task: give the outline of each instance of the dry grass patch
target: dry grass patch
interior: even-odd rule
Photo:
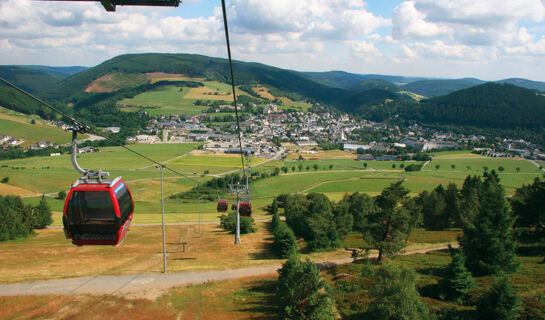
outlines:
[[[28,296],[0,297],[0,303],[4,306],[0,311],[0,319],[121,319],[179,319],[179,314],[168,305],[159,305],[151,301],[144,299],[128,299],[111,295],[97,296],[86,295],[66,296],[46,295],[48,296]]]
[[[275,99],[275,96],[274,96],[270,93],[268,88],[261,85],[258,85],[254,87],[251,89],[261,97],[272,101],[273,100]]]
[[[19,187],[8,184],[3,183],[1,184],[0,185],[0,195],[15,195],[23,197],[26,197],[37,196],[38,194],[29,190]]]
[[[26,281],[66,278],[94,275],[112,275],[154,273],[162,271],[162,234],[160,226],[140,227],[133,226],[126,240],[120,247],[100,246],[75,246],[65,239],[62,229],[53,229],[37,230],[37,234],[29,238],[0,243],[0,252],[3,262],[0,266],[0,282],[8,283]],[[198,225],[170,226],[166,227],[167,259],[169,271],[174,272],[197,270],[222,270],[280,263],[269,250],[272,238],[264,223],[258,223],[256,233],[241,236],[241,244],[234,246],[234,236],[215,225],[202,225],[203,237],[199,237]],[[182,253],[182,245],[187,242],[186,251]]]
[[[202,81],[205,79],[203,78],[194,78],[186,76],[182,74],[173,74],[161,72],[155,72],[151,73],[145,73],[146,79],[150,80],[151,83],[155,83],[159,81],[165,81],[163,80],[170,81]]]

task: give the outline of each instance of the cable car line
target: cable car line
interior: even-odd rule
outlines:
[[[226,10],[225,0],[222,0],[222,8],[224,24],[225,33],[227,49],[231,80],[232,90],[234,103],[236,120],[241,158],[242,168],[245,176],[246,175],[243,150],[242,143],[242,134],[240,126],[240,122],[238,112],[238,107],[236,98],[235,85],[234,75],[233,70],[231,53],[229,36],[227,19]]]
[[[166,165],[152,159],[130,148],[107,136],[101,134],[83,122],[79,121],[47,103],[38,98],[13,84],[10,82],[0,77],[0,81],[20,92],[39,103],[49,108],[55,112],[61,115],[70,120],[75,127],[75,130],[80,133],[89,132],[104,138],[109,141],[151,162],[166,169],[187,179],[199,185],[198,181],[178,171],[171,168]]]

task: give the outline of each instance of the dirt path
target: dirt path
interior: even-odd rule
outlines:
[[[151,290],[165,290],[170,288],[216,281],[255,276],[275,275],[281,264],[274,264],[264,266],[216,271],[201,271],[165,274],[160,273],[148,274],[113,276],[94,276],[53,280],[47,280],[0,285],[0,296],[33,295],[58,294],[64,295],[79,294],[83,293],[101,295],[108,294],[131,293],[145,292]],[[316,263],[320,269],[327,269],[339,264],[344,264],[352,262],[353,258],[345,258],[329,261],[320,261]],[[447,249],[445,246],[411,251],[402,254],[407,255]],[[371,259],[377,255],[371,255]]]

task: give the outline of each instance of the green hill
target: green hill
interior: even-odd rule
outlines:
[[[351,87],[350,90],[354,92],[361,92],[374,89],[378,89],[388,91],[393,93],[397,92],[401,90],[400,87],[388,81],[383,80],[379,79],[369,79],[356,84]]]
[[[424,122],[433,123],[495,128],[512,128],[541,129],[545,124],[545,97],[527,89],[508,84],[487,83],[482,85],[459,91],[444,96],[422,101],[415,111]]]
[[[545,82],[532,81],[530,80],[518,78],[508,78],[510,79],[506,79],[497,81],[499,83],[505,83],[514,85],[525,88],[539,91],[543,93],[545,93]]]
[[[408,91],[413,92],[426,97],[432,97],[444,95],[460,90],[468,88],[484,83],[485,82],[478,79],[470,78],[462,78],[464,79],[448,80],[421,80],[413,82],[407,84],[402,86],[402,89]]]
[[[0,66],[0,77],[1,77],[10,82],[25,90],[35,94],[51,89],[56,83],[64,78],[64,76],[45,70],[41,70],[36,68],[24,66]]]

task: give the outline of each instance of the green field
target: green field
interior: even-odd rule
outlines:
[[[20,119],[27,122],[25,123],[8,120],[4,118],[0,118],[0,135],[6,134],[12,137],[25,140],[22,146],[27,146],[35,143],[39,141],[50,141],[57,144],[63,144],[71,142],[71,133],[63,131],[62,129],[53,126],[38,124],[30,124],[30,120],[26,120]]]
[[[532,162],[524,160],[471,157],[466,153],[440,153],[421,172],[405,172],[399,168],[401,164],[407,165],[415,162],[387,161],[367,161],[368,167],[364,168],[362,162],[349,159],[336,159],[293,161],[271,161],[253,168],[252,172],[271,174],[276,167],[288,166],[288,173],[251,182],[252,200],[256,219],[266,218],[265,207],[272,202],[272,197],[282,193],[313,192],[325,192],[332,200],[339,201],[346,193],[361,192],[376,195],[392,183],[402,180],[413,196],[424,190],[430,190],[441,184],[456,183],[460,188],[468,174],[481,175],[485,166],[492,170],[502,166],[505,170],[498,175],[508,194],[513,194],[516,188],[529,183],[543,174]],[[103,169],[115,176],[120,175],[128,185],[135,200],[135,223],[160,223],[160,172],[150,162],[120,147],[104,147],[100,152],[78,156],[79,162],[84,168]],[[79,178],[79,174],[73,169],[68,155],[53,157],[40,157],[0,161],[0,177],[9,177],[9,183],[0,186],[18,188],[36,195],[44,193],[54,195],[60,191],[68,191],[70,185]],[[186,155],[201,144],[183,144],[131,145],[131,148],[157,161],[165,162],[170,167],[199,182],[211,178],[203,175],[206,170],[212,175],[240,170],[240,158],[231,156],[206,154]],[[166,200],[167,222],[185,222],[198,221],[199,210],[205,221],[217,221],[216,202],[204,202],[200,205],[195,201]],[[174,194],[189,190],[195,182],[165,170],[164,194],[166,198]],[[63,201],[51,199],[50,203],[56,216],[55,224],[59,225]],[[261,163],[264,159],[252,158],[252,166]],[[36,204],[39,198],[27,198],[26,202]],[[0,188],[0,194],[5,194],[12,189]],[[320,168],[316,171],[312,168],[315,163]],[[300,172],[298,168],[300,163],[305,168]],[[295,173],[290,169],[295,166]]]
[[[186,99],[185,96],[188,92],[190,88],[182,88],[175,86],[161,86],[152,90],[139,94],[133,98],[124,99],[119,102],[119,104],[143,106],[147,112],[151,115],[185,114],[194,115],[201,113],[207,107],[198,106],[194,106],[195,99]],[[129,108],[123,108],[123,110],[130,111],[136,111]]]

